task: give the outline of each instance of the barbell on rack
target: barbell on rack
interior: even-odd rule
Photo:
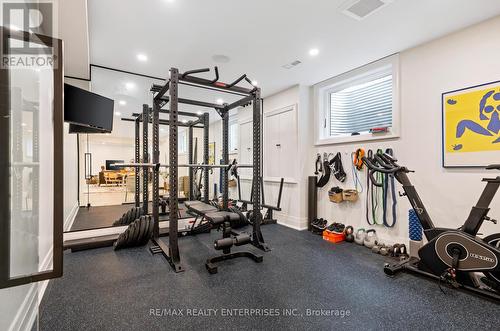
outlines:
[[[199,164],[179,164],[178,167],[191,168],[227,168],[225,169],[234,168],[253,168],[253,165],[249,164],[223,164],[219,165]],[[170,166],[165,164],[157,163],[115,163],[110,165],[113,167],[122,168],[130,167],[149,168],[169,168]]]

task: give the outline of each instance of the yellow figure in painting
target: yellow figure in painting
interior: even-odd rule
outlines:
[[[474,152],[500,150],[500,87],[449,96],[445,99],[446,141],[447,145],[446,150],[451,153],[456,152]]]

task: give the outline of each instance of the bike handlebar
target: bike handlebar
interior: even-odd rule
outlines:
[[[369,169],[373,171],[378,172],[389,174],[395,173],[400,171],[404,171],[405,168],[400,166],[391,166],[380,159],[382,158],[378,155],[374,155],[374,159],[370,159],[366,157],[362,157],[363,162]],[[379,163],[382,167],[377,166],[376,163]],[[379,161],[382,161],[382,164],[380,164],[381,162]]]

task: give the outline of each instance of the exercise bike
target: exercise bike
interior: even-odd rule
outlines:
[[[435,278],[456,288],[461,287],[500,301],[500,233],[493,234],[482,239],[476,236],[484,221],[490,221],[496,224],[497,221],[488,217],[489,207],[500,186],[500,177],[483,179],[487,184],[478,202],[472,209],[465,223],[459,229],[441,228],[435,226],[417,192],[406,175],[412,171],[405,167],[397,164],[397,159],[387,154],[376,154],[371,157],[363,157],[362,160],[369,170],[369,175],[375,185],[383,185],[375,180],[374,174],[378,172],[393,176],[402,185],[404,192],[399,195],[407,197],[416,213],[423,229],[424,234],[428,242],[418,250],[419,258],[411,257],[394,264],[385,264],[384,271],[387,275],[393,276],[400,271],[407,270]],[[485,169],[494,170],[500,170],[500,165],[490,165]],[[479,280],[475,273],[481,273],[485,276]]]

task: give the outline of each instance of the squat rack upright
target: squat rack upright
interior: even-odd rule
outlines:
[[[132,113],[133,118],[122,118],[122,121],[135,122],[135,157],[134,162],[136,163],[135,170],[135,207],[141,207],[140,196],[140,167],[137,166],[141,163],[140,155],[141,151],[141,123],[143,123],[142,132],[142,148],[143,158],[142,163],[146,164],[150,162],[148,128],[148,124],[143,124],[146,117],[151,125],[152,121],[152,113],[153,109],[144,103],[142,113]],[[186,122],[178,122],[178,126],[187,127],[188,131],[188,163],[193,164],[194,157],[193,154],[193,132],[194,128],[200,128],[204,130],[204,148],[203,155],[204,163],[207,164],[209,156],[208,146],[209,126],[209,113],[195,114],[187,112],[177,112],[181,115],[196,118],[195,120],[191,120]],[[142,171],[143,183],[143,188],[142,192],[143,198],[142,203],[143,213],[148,215],[149,209],[149,195],[148,188],[149,184],[148,167],[143,167]],[[188,174],[189,180],[189,185],[188,198],[193,200],[194,190],[194,173],[193,168],[189,168]],[[204,175],[203,202],[208,203],[209,189],[208,176]],[[170,121],[159,119],[159,125],[165,125],[170,126]],[[160,109],[159,113],[169,114],[171,110]]]
[[[221,168],[222,174],[222,210],[228,211],[228,202],[229,138],[229,111],[238,107],[253,104],[253,162],[251,166],[253,170],[252,192],[253,210],[256,218],[253,223],[252,238],[252,244],[261,250],[268,251],[268,247],[265,243],[260,227],[262,219],[260,198],[261,152],[261,89],[253,85],[246,75],[241,76],[230,84],[219,82],[218,68],[214,67],[216,79],[210,80],[194,76],[194,74],[209,72],[209,68],[193,70],[182,73],[176,68],[172,67],[170,71],[170,77],[164,85],[153,85],[151,89],[153,93],[152,121],[153,149],[152,161],[153,167],[153,211],[154,227],[151,251],[155,253],[162,253],[176,272],[180,272],[184,270],[181,264],[178,243],[178,128],[179,103],[215,109],[222,119],[222,158],[223,164],[219,166],[208,166],[208,153],[204,153],[205,165],[205,189],[208,190],[208,168],[213,167]],[[169,180],[169,241],[168,245],[160,240],[159,231],[159,171],[160,167],[159,152],[159,139],[160,111],[168,103],[170,107],[169,116]],[[185,85],[243,96],[243,98],[230,104],[225,103],[221,105],[197,100],[179,98],[179,85]],[[204,143],[204,151],[208,151],[208,131],[206,129]],[[244,80],[253,88],[245,88],[236,85]],[[204,116],[204,126],[208,127],[208,116]],[[143,121],[145,133],[150,121]],[[145,164],[149,161],[146,153],[143,158]],[[186,164],[190,169],[200,165]],[[143,118],[147,118],[149,111],[142,114]],[[204,199],[209,199],[206,193]]]

